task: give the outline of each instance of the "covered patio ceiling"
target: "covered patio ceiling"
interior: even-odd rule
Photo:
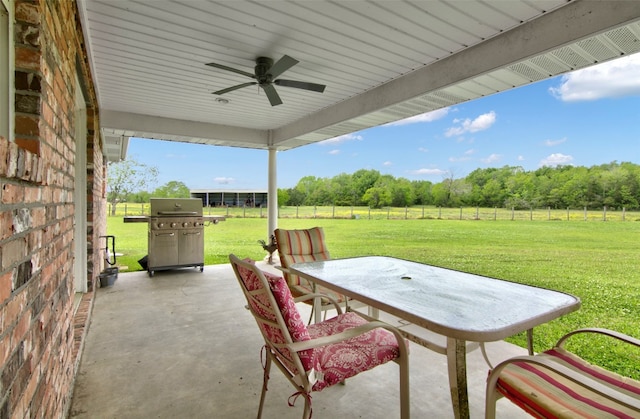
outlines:
[[[101,129],[109,162],[125,159],[129,136],[256,149],[286,150],[461,103],[640,51],[640,1],[534,0],[395,1],[333,1],[77,0],[98,98]],[[254,85],[218,96],[211,92],[250,81],[245,75],[205,65],[214,62],[253,74],[256,57],[268,56],[276,61],[287,54],[300,62],[284,73],[281,78],[327,85],[324,94],[276,85],[283,104],[272,107],[264,92]],[[222,104],[217,98],[229,100]]]

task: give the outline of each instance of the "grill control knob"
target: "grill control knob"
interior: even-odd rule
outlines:
[[[182,225],[184,227],[188,227],[189,223],[187,222],[183,222]]]
[[[158,222],[158,228],[163,228],[164,227],[164,223],[160,222],[159,224]]]
[[[172,222],[170,226],[173,228],[176,227],[176,223],[174,222]]]

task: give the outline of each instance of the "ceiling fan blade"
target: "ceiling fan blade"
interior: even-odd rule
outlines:
[[[287,55],[285,55],[275,63],[266,73],[272,75],[272,79],[274,79],[287,70],[295,65],[300,62]]]
[[[265,92],[265,93],[271,104],[271,106],[275,106],[283,103],[278,94],[275,88],[272,84],[263,84],[265,85],[261,85],[261,86]]]
[[[307,82],[296,81],[292,80],[279,79],[272,82],[279,86],[289,87],[307,90],[323,93],[326,87],[325,85],[318,84]]]
[[[249,86],[257,84],[257,82],[249,82],[245,83],[234,86],[213,92],[213,94],[220,95],[239,89]]]
[[[240,70],[220,64],[214,63],[207,63],[205,65],[225,70],[240,74],[252,78],[256,78],[254,74]]]

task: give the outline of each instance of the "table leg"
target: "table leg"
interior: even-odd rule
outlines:
[[[455,419],[468,419],[470,415],[469,411],[467,387],[466,358],[466,341],[452,338],[447,338],[447,350],[446,348],[449,381],[454,415]]]
[[[314,320],[316,324],[321,322],[322,320],[322,302],[320,298],[314,298],[313,302]]]

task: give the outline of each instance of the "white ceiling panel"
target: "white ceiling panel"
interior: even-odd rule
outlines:
[[[568,0],[441,0],[437,1],[357,0],[343,1],[147,0],[77,0],[99,104],[106,156],[114,162],[126,155],[126,137],[133,136],[220,145],[285,150],[453,105],[581,68],[640,50],[640,2]],[[213,92],[253,80],[245,75],[205,65],[212,62],[253,74],[256,57],[269,57],[276,61],[286,54],[300,61],[278,78],[324,84],[327,89],[320,93],[276,85],[283,104],[273,107],[260,87],[251,86],[215,96]]]

